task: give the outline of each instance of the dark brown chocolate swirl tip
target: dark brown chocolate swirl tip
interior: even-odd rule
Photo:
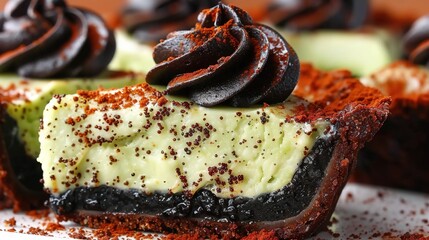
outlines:
[[[147,75],[147,82],[151,84],[167,85],[166,93],[186,95],[197,104],[204,106],[211,106],[219,104],[225,104],[235,106],[249,106],[254,104],[283,102],[290,94],[298,81],[300,64],[297,55],[291,47],[277,32],[266,26],[253,23],[249,15],[239,8],[220,3],[218,6],[205,10],[199,15],[196,27],[189,31],[180,31],[169,34],[166,40],[157,45],[154,50],[154,59],[157,64]]]
[[[182,30],[191,28],[194,24],[199,12],[204,9],[213,7],[219,2],[215,0],[129,0],[128,6],[124,9],[122,19],[123,24],[126,30],[132,34],[135,38],[144,43],[155,44],[166,37],[172,31]]]
[[[62,0],[8,0],[4,11],[0,17],[0,71],[15,71],[21,76],[33,78],[76,77],[89,77],[97,75],[104,70],[113,57],[116,47],[114,36],[102,19],[93,12],[83,9],[70,7]]]
[[[403,41],[404,45],[404,49],[410,60],[415,64],[424,65],[429,68],[429,14],[418,19],[413,25],[409,31],[404,37]]]
[[[368,15],[369,9],[369,4],[368,0],[303,0],[299,1],[295,0],[275,0],[269,7],[269,19],[277,26],[285,27],[285,28],[293,30],[335,29],[346,29],[359,27],[364,23]]]

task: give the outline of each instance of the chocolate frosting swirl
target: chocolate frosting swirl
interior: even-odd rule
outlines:
[[[32,78],[87,77],[95,76],[104,70],[114,55],[116,45],[113,33],[107,27],[102,19],[91,11],[67,6],[64,0],[11,0],[6,3],[5,9],[0,18],[0,71],[16,71],[19,75]]]
[[[369,4],[368,0],[275,0],[269,7],[269,18],[275,25],[294,30],[334,29],[342,29],[355,28],[361,26],[365,21],[368,15],[369,9]]]
[[[404,37],[403,42],[405,51],[411,61],[416,64],[424,65],[429,69],[429,14],[420,18],[413,24],[411,28]]]
[[[204,9],[214,7],[218,1],[214,0],[132,0],[128,0],[129,3],[123,12],[122,22],[126,30],[133,34],[140,42],[154,44],[154,45],[167,36],[172,31],[182,30],[191,28],[194,24],[199,12]]]
[[[235,106],[247,106],[260,103],[277,103],[285,100],[290,94],[296,85],[299,74],[300,65],[297,55],[291,47],[277,32],[266,26],[253,23],[249,15],[238,7],[221,4],[205,11],[199,15],[196,27],[189,31],[180,31],[169,34],[166,40],[157,45],[154,50],[154,59],[157,64],[147,75],[147,82],[151,84],[158,84],[167,85],[167,94],[175,93],[188,95],[190,99],[202,106],[211,106],[223,103]]]

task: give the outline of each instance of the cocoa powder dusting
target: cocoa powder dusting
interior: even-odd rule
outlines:
[[[392,97],[392,102],[390,109],[392,115],[399,116],[417,116],[424,119],[429,119],[429,108],[427,107],[429,104],[429,73],[421,69],[417,66],[405,61],[398,61],[373,74],[369,78],[372,84],[374,84],[376,88],[380,89],[386,94]]]
[[[299,122],[312,122],[318,119],[330,119],[334,124],[340,114],[338,114],[354,107],[359,106],[375,107],[384,105],[388,105],[390,101],[389,97],[383,97],[382,93],[376,89],[365,87],[356,79],[352,77],[350,71],[340,70],[329,72],[323,72],[315,70],[311,65],[302,63],[300,79],[296,88],[293,94],[304,99],[308,100],[312,103],[308,105],[298,105],[294,110],[294,116],[287,117],[287,120],[292,119]]]

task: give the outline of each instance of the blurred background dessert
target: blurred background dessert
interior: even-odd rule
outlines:
[[[371,8],[371,19],[376,19],[379,21],[390,25],[394,22],[398,22],[400,26],[410,26],[415,19],[429,12],[429,5],[426,0],[410,0],[406,1],[402,0],[370,0]],[[71,0],[69,4],[87,7],[100,13],[104,18],[109,20],[108,22],[114,24],[115,22],[110,20],[117,19],[118,10],[122,8],[127,0],[104,0],[102,4],[98,1],[76,0]],[[239,6],[250,13],[255,20],[260,20],[266,15],[266,5],[272,1],[270,0],[248,0],[244,1],[240,0],[228,0],[227,2]],[[2,9],[6,1],[6,0],[0,0],[0,6]]]
[[[429,14],[418,19],[404,36],[402,40],[403,52],[405,60],[396,62],[385,67],[383,69],[361,79],[365,85],[379,89],[385,94],[392,97],[391,113],[387,121],[373,140],[361,153],[356,172],[355,179],[362,182],[420,191],[429,192],[429,163],[428,159],[429,153],[428,145],[429,141]]]
[[[278,30],[284,30],[286,36],[300,56],[303,61],[311,61],[317,67],[328,70],[340,68],[346,68],[350,70],[357,76],[367,75],[377,70],[399,58],[401,53],[398,49],[398,36],[404,33],[410,26],[415,19],[429,12],[429,4],[424,0],[411,0],[406,2],[401,0],[335,1],[308,1],[286,0],[251,0],[247,1],[231,0],[225,0],[224,2],[234,4],[246,10],[257,21],[262,21],[273,25],[277,24]],[[300,34],[292,34],[288,32],[291,28],[285,27],[285,23],[279,24],[282,19],[275,10],[284,6],[290,6],[298,3],[305,5],[312,4],[321,12],[332,11],[339,2],[347,3],[340,9],[344,20],[338,21],[341,17],[333,18],[331,22],[349,22],[343,26],[318,26],[310,31]],[[137,44],[130,34],[122,34],[126,31],[116,31],[117,37],[120,47],[110,66],[112,69],[139,70],[146,72],[154,64],[151,60],[151,47],[154,43]],[[98,2],[81,0],[71,0],[70,4],[89,8],[100,13],[110,26],[130,30],[134,33],[135,27],[131,24],[134,17],[130,16],[124,17],[123,12],[135,12],[135,9],[150,8],[150,1],[141,1],[147,4],[145,8],[135,0],[107,0],[100,4]],[[198,6],[193,3],[186,8],[188,12],[195,8],[211,6],[216,1],[208,0]],[[159,1],[161,8],[173,8],[175,3],[171,4],[166,2],[182,2],[180,1]],[[7,0],[0,0],[0,8],[4,5]],[[325,5],[325,8],[316,6],[318,4]],[[179,17],[176,22],[183,22]],[[140,66],[135,62],[143,62]],[[171,23],[167,29],[172,29]],[[192,2],[192,0],[183,1],[184,2]],[[330,60],[326,61],[329,56]]]
[[[128,85],[133,85],[145,79],[140,74],[108,71],[107,67],[114,55],[116,48],[116,43],[112,29],[108,28],[100,17],[92,11],[68,5],[63,1],[57,1],[46,4],[42,1],[16,1],[10,0],[2,10],[0,20],[0,160],[0,209],[12,207],[16,211],[42,208],[47,196],[44,192],[40,181],[42,174],[40,166],[35,160],[39,153],[40,149],[38,133],[43,110],[48,102],[54,95],[61,94],[74,93],[79,90],[105,88],[116,88]]]

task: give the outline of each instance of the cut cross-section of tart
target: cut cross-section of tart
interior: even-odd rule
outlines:
[[[195,233],[203,237],[223,237],[238,238],[255,231],[268,230],[282,238],[302,238],[315,233],[327,223],[356,160],[356,153],[378,130],[387,116],[390,99],[376,90],[364,87],[347,72],[322,73],[307,65],[301,66],[293,49],[280,35],[267,26],[255,24],[244,11],[233,6],[220,4],[216,7],[203,11],[195,28],[169,34],[168,38],[155,47],[154,59],[157,64],[147,75],[147,83],[110,91],[81,91],[76,94],[55,96],[45,108],[39,136],[41,150],[38,160],[42,165],[44,185],[50,194],[49,205],[58,214],[60,219],[72,220],[91,227],[99,227],[106,223],[114,223],[126,228],[162,232]],[[166,85],[166,90],[161,92],[148,83]],[[171,94],[178,94],[189,98],[176,97]]]
[[[127,228],[166,232],[195,232],[205,236],[213,235],[238,237],[262,229],[274,230],[280,237],[302,237],[310,235],[322,227],[330,217],[355,162],[357,152],[376,132],[387,116],[389,99],[384,97],[377,91],[364,87],[347,73],[341,72],[323,73],[304,65],[296,94],[283,103],[262,107],[240,108],[223,107],[205,108],[185,101],[171,100],[146,84],[112,91],[81,92],[75,95],[57,96],[46,107],[40,133],[41,153],[38,159],[43,165],[45,187],[51,194],[49,205],[63,219],[68,219],[97,228],[104,223],[115,223]]]

